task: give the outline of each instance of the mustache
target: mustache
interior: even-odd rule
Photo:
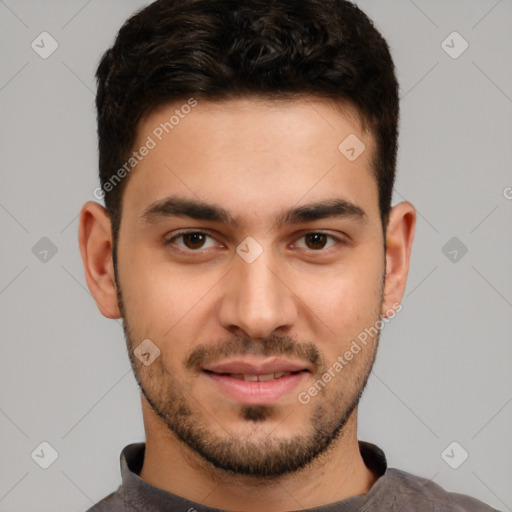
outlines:
[[[325,360],[314,344],[310,343],[299,342],[288,336],[280,335],[274,335],[268,338],[264,338],[256,340],[239,335],[228,340],[220,342],[214,345],[198,345],[185,360],[184,365],[188,370],[195,371],[199,371],[206,365],[226,357],[235,356],[257,355],[260,356],[286,356],[310,362],[313,366],[316,372],[320,369],[325,367]]]

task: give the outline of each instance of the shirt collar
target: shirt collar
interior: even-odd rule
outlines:
[[[156,487],[143,480],[138,476],[142,468],[146,446],[144,442],[128,444],[121,452],[120,459],[122,482],[122,487],[128,502],[146,511],[156,511],[161,512],[193,508],[198,512],[221,512],[220,509],[205,506]],[[376,445],[363,441],[359,441],[359,447],[361,455],[365,464],[379,479],[365,495],[353,497],[338,503],[313,508],[317,511],[330,512],[331,508],[336,505],[336,510],[345,510],[345,507],[339,508],[343,504],[350,505],[351,511],[357,500],[366,500],[374,490],[382,485],[381,478],[387,472],[387,462],[384,452]]]

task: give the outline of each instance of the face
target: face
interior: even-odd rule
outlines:
[[[167,133],[159,129],[181,106],[174,104],[158,109],[140,123],[135,148],[153,145],[126,180],[117,250],[117,290],[133,370],[145,398],[164,425],[204,460],[220,468],[265,479],[297,470],[331,447],[355,409],[374,361],[378,335],[369,340],[349,361],[345,356],[360,333],[375,325],[389,304],[384,303],[385,254],[376,183],[370,166],[375,144],[371,135],[363,131],[352,108],[341,110],[325,99],[265,102],[253,98],[217,102],[200,101]],[[365,144],[365,150],[354,161],[337,148],[352,133]],[[148,360],[159,354],[149,365],[143,364],[133,353],[145,339]]]

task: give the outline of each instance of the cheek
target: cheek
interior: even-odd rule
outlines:
[[[173,318],[180,313],[178,306],[184,302],[180,296],[187,291],[177,292],[177,287],[173,285],[173,279],[171,273],[153,259],[149,258],[149,254],[140,247],[127,245],[119,254],[119,276],[123,297],[124,308],[127,317],[134,329],[140,334],[146,337],[157,336],[164,328],[163,323],[168,324],[167,331],[172,325]]]
[[[383,263],[375,258],[366,258],[360,257],[358,261],[340,265],[335,269],[327,273],[311,273],[309,276],[304,272],[295,276],[295,289],[301,290],[300,296],[313,310],[337,323],[358,323],[369,317],[373,318],[374,313],[378,310],[382,285]]]
[[[140,250],[132,252],[129,258],[123,263],[129,270],[120,277],[126,314],[135,331],[141,336],[155,339],[167,344],[178,337],[182,339],[186,332],[192,333],[202,325],[198,317],[204,309],[206,303],[205,299],[214,286],[218,285],[219,277],[214,273],[197,270],[193,271],[191,266],[181,268],[171,265],[169,261],[150,259],[147,252]]]
[[[376,251],[367,257],[358,258],[358,261],[339,268],[334,272],[327,274],[306,277],[302,275],[297,277],[296,288],[291,286],[307,307],[305,314],[309,316],[320,350],[324,352],[326,360],[333,362],[339,356],[343,356],[347,350],[351,349],[352,342],[362,333],[374,326],[379,317],[382,281],[383,263],[375,255]],[[361,364],[372,354],[367,350],[361,350],[357,359]],[[357,363],[350,365],[354,368],[359,367]],[[311,315],[307,310],[313,311]],[[356,346],[353,351],[358,351]]]

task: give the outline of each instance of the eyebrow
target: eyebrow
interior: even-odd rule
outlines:
[[[170,196],[149,205],[140,217],[143,222],[153,224],[164,218],[175,217],[187,217],[198,220],[204,220],[222,223],[231,226],[238,226],[238,220],[227,210],[221,206],[207,203],[177,196]],[[363,209],[357,205],[345,199],[337,198],[311,203],[301,206],[292,208],[279,213],[276,219],[276,225],[292,225],[329,218],[349,218],[357,220],[366,220],[367,216]]]

